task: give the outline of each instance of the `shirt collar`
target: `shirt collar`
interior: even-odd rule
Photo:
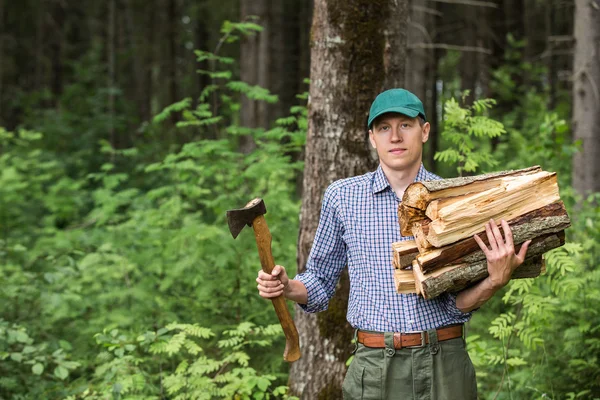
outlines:
[[[391,187],[388,180],[383,171],[381,165],[379,165],[373,176],[373,184],[372,186],[374,194],[381,192]],[[428,175],[428,171],[424,168],[423,164],[421,164],[418,172],[414,180],[416,182],[427,180]]]

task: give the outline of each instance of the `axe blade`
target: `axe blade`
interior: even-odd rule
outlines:
[[[235,240],[245,225],[252,226],[252,221],[258,216],[266,214],[266,207],[264,201],[260,198],[256,198],[247,203],[243,208],[239,209],[227,210],[227,216],[228,224],[231,234]]]

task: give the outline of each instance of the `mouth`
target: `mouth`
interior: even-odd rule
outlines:
[[[400,148],[394,148],[390,150],[389,149],[389,153],[396,155],[400,155],[406,152],[407,150],[408,149]]]

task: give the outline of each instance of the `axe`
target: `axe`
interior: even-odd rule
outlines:
[[[231,210],[227,211],[227,218],[230,231],[234,239],[236,238],[245,225],[253,227],[262,269],[262,270],[270,275],[275,265],[272,253],[271,246],[272,237],[265,220],[264,216],[266,209],[264,201],[259,197],[250,201],[244,208]],[[300,358],[299,337],[296,327],[286,305],[285,299],[282,295],[271,299],[276,312],[284,332],[286,339],[286,345],[283,356],[284,360],[290,362],[294,362]]]

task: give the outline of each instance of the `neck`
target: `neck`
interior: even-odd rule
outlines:
[[[407,187],[412,183],[413,183],[421,166],[421,162],[420,162],[408,169],[400,170],[394,170],[390,169],[386,166],[384,164],[380,164],[385,175],[392,189],[397,195],[401,199]]]

